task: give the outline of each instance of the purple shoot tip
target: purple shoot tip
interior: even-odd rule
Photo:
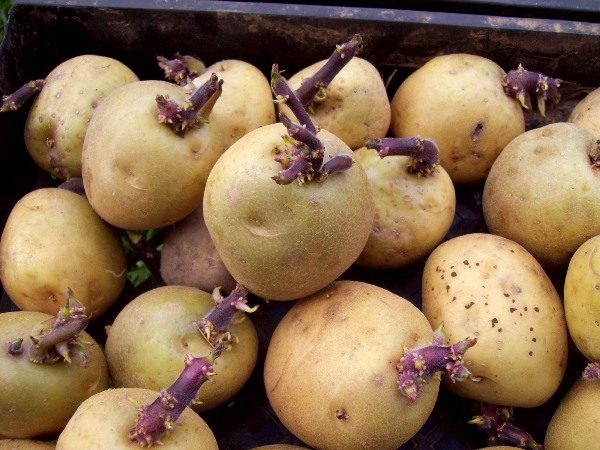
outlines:
[[[181,55],[176,52],[175,58],[170,60],[162,56],[157,56],[158,64],[161,69],[163,69],[166,79],[172,81],[181,86],[185,86],[195,78],[204,73],[205,67],[201,60],[189,55]]]
[[[523,108],[528,109],[532,108],[531,96],[536,95],[538,110],[543,117],[545,116],[546,106],[546,101],[556,105],[560,100],[560,95],[559,88],[562,80],[549,77],[538,72],[529,71],[525,69],[520,63],[518,68],[509,72],[504,78],[502,83],[505,93],[509,96],[517,99]]]
[[[31,97],[42,89],[45,83],[44,79],[39,79],[28,82],[13,93],[2,97],[2,102],[0,105],[0,112],[13,111],[18,109]]]
[[[376,150],[381,157],[396,156],[408,156],[412,158],[413,162],[408,168],[409,173],[413,173],[422,176],[427,176],[433,174],[440,161],[439,158],[439,150],[435,142],[430,139],[425,139],[418,137],[412,137],[408,138],[378,138],[369,140],[364,144],[367,148]]]
[[[600,362],[592,362],[587,365],[584,370],[582,376],[582,378],[589,381],[600,380]]]

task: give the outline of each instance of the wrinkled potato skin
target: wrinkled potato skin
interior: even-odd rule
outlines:
[[[588,381],[579,379],[562,400],[547,427],[544,443],[545,450],[587,450],[597,448],[600,441],[600,407],[600,381]]]
[[[13,356],[4,350],[0,354],[0,387],[0,436],[12,438],[31,438],[46,434],[59,432],[65,425],[80,403],[92,395],[108,388],[108,369],[104,355],[96,342],[85,331],[82,336],[92,344],[87,348],[90,363],[86,368],[74,361],[70,364],[65,362],[49,365],[32,363],[27,356],[31,343],[29,336],[36,335],[45,321],[53,320],[52,316],[43,313],[27,311],[0,313],[0,342],[7,343],[23,337],[23,353],[19,356]]]
[[[302,441],[313,447],[326,450],[333,449],[395,449],[408,440],[417,432],[432,412],[439,389],[439,380],[433,379],[425,386],[416,403],[412,403],[398,392],[396,365],[400,362],[404,349],[432,343],[433,332],[426,319],[414,305],[392,293],[376,286],[354,281],[336,281],[330,286],[311,296],[296,303],[277,326],[268,348],[264,371],[265,387],[270,404],[283,424]],[[336,418],[337,411],[345,411],[347,419]]]
[[[355,152],[356,160],[365,170],[369,179],[375,205],[375,217],[370,237],[357,262],[360,265],[377,268],[394,268],[406,266],[427,256],[445,236],[453,222],[456,202],[454,187],[448,173],[439,166],[431,176],[418,176],[407,171],[412,161],[410,157],[399,156],[380,158],[376,151],[371,149],[361,148]]]
[[[34,161],[47,172],[63,180],[72,177],[81,177],[81,157],[84,138],[88,124],[95,109],[105,96],[115,88],[138,80],[137,76],[127,67],[115,59],[96,55],[82,55],[70,59],[60,64],[46,77],[44,87],[32,104],[25,126],[25,144]]]
[[[167,232],[164,238],[160,261],[160,272],[163,279],[169,285],[193,286],[210,293],[216,287],[221,286],[225,292],[229,292],[235,288],[235,281],[228,272],[219,255],[210,236],[202,215],[202,204],[190,214],[190,215],[173,225]]]
[[[512,139],[525,131],[524,117],[518,102],[505,95],[501,83],[505,73],[495,62],[479,56],[466,54],[451,54],[434,58],[406,78],[393,97],[391,104],[392,111],[391,134],[396,137],[408,137],[419,136],[432,139],[439,145],[441,164],[456,184],[474,183],[484,180],[494,161],[503,149]]]
[[[159,392],[145,389],[131,388],[120,388],[107,390],[89,398],[77,410],[59,437],[56,446],[56,450],[107,450],[140,450],[139,444],[130,441],[128,437],[130,428],[136,423],[137,415],[136,409],[132,404],[132,400],[144,406],[151,403],[158,397]],[[163,437],[159,449],[164,450],[218,450],[217,442],[211,430],[201,417],[187,407],[179,418],[172,432]]]
[[[2,439],[0,435],[0,450],[51,450],[55,449],[55,445],[49,442],[28,440],[22,439]]]
[[[85,306],[87,314],[94,318],[103,313],[120,295],[125,283],[126,260],[121,244],[114,233],[96,214],[84,198],[67,190],[55,188],[43,188],[31,192],[18,201],[11,212],[5,226],[0,243],[0,278],[6,292],[20,309],[37,311],[54,314],[66,303],[68,288],[72,289],[77,299]]]
[[[352,149],[356,149],[364,145],[366,140],[385,136],[389,128],[391,117],[390,105],[383,81],[377,69],[370,62],[354,56],[336,76],[326,89],[327,95],[324,101],[312,104],[313,110],[310,114],[316,125],[336,135]],[[303,81],[314,74],[326,63],[324,59],[298,72],[289,79],[289,84],[293,89],[297,89]],[[291,118],[295,117],[286,106],[281,109]]]
[[[158,94],[165,95],[182,106],[188,99],[184,89],[171,83],[150,80],[132,83],[112,91],[98,107],[91,120],[85,137],[82,160],[85,191],[92,206],[103,219],[117,227],[129,230],[141,230],[166,226],[176,222],[192,212],[202,201],[202,195],[207,176],[222,149],[218,132],[209,122],[188,130],[183,138],[174,133],[166,124],[158,124],[156,98]]]
[[[270,178],[280,172],[282,166],[274,160],[277,151],[285,148],[282,136],[287,132],[282,124],[266,125],[251,132],[238,141],[223,154],[210,173],[204,198],[204,219],[214,243],[225,265],[236,281],[258,296],[272,300],[293,300],[313,293],[330,283],[347,269],[356,259],[364,247],[371,229],[374,213],[373,201],[366,176],[360,165],[354,163],[348,171],[332,174],[322,182],[308,182],[301,186],[296,181],[283,187]],[[336,154],[353,155],[350,149],[331,133],[321,129],[318,135],[325,147],[325,160]]]
[[[529,131],[513,140],[504,150],[492,168],[485,184],[483,195],[483,210],[486,223],[491,232],[515,241],[522,245],[545,267],[566,267],[573,254],[586,240],[600,233],[600,172],[590,164],[589,154],[597,148],[596,140],[591,134],[570,123],[556,123]]]
[[[171,385],[179,376],[184,367],[184,361],[187,354],[198,356],[207,355],[211,352],[210,346],[194,325],[194,321],[201,319],[214,305],[211,295],[192,287],[174,286],[165,286],[143,293],[131,302],[120,312],[110,329],[106,345],[106,354],[115,387],[138,387],[160,391]],[[240,341],[214,362],[216,377],[203,385],[198,397],[203,402],[192,407],[199,412],[207,411],[225,402],[241,388],[250,376],[255,365],[258,351],[258,340],[254,325],[247,316],[243,321],[231,325],[229,329]]]
[[[465,364],[475,377],[481,377],[480,381],[467,380],[461,383],[445,383],[450,390],[464,397],[494,404],[518,407],[536,407],[548,400],[558,388],[565,370],[567,358],[567,331],[561,301],[551,282],[541,267],[527,251],[517,244],[501,237],[487,234],[469,234],[452,239],[438,246],[427,260],[423,275],[422,310],[434,329],[443,323],[448,341],[455,342],[468,336],[477,337],[478,343],[465,354]]]
[[[587,96],[574,107],[569,117],[568,121],[588,131],[594,135],[596,139],[600,139],[600,88],[597,89],[588,94]]]
[[[223,80],[222,94],[211,112],[211,120],[220,132],[223,151],[228,148],[241,137],[251,131],[264,125],[276,123],[275,110],[269,81],[259,69],[253,65],[243,61],[230,59],[221,61],[209,66],[203,74],[193,80],[193,86],[198,87],[207,81],[213,73]]]
[[[566,275],[564,289],[564,300],[565,314],[570,335],[577,347],[588,360],[595,361],[600,361],[600,236],[595,236],[586,242],[576,251],[571,260]]]

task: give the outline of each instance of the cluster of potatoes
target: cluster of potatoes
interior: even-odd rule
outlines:
[[[114,449],[139,447],[127,434],[136,421],[136,404],[149,404],[181,374],[186,355],[204,356],[213,349],[196,324],[214,307],[214,287],[230,292],[238,282],[269,308],[269,301],[295,301],[270,338],[263,371],[268,402],[285,427],[305,444],[318,449],[395,449],[412,438],[432,413],[441,386],[466,399],[508,407],[533,408],[544,404],[556,393],[565,375],[569,338],[590,362],[600,360],[600,169],[600,91],[593,92],[574,109],[568,123],[556,123],[527,131],[521,103],[505,93],[505,71],[492,61],[477,55],[455,54],[436,57],[407,77],[390,99],[377,68],[342,45],[331,56],[344,68],[316,96],[300,97],[310,119],[294,117],[284,95],[273,98],[272,86],[262,71],[246,62],[229,59],[175,78],[181,83],[138,79],[130,69],[110,58],[87,54],[65,61],[49,74],[29,113],[24,142],[36,163],[58,180],[82,179],[85,195],[54,187],[29,192],[13,207],[0,240],[0,279],[7,294],[22,311],[0,314],[0,336],[4,350],[0,351],[0,448]],[[167,285],[141,293],[119,311],[100,345],[86,333],[88,365],[61,360],[48,364],[32,363],[27,356],[72,291],[95,321],[121,297],[129,269],[121,237],[157,227],[166,230],[161,250],[160,274]],[[218,448],[217,440],[199,415],[232,399],[254,371],[259,351],[257,333],[251,317],[240,311],[228,328],[235,343],[214,361],[214,375],[175,427],[161,439],[164,449]],[[565,396],[549,425],[544,444],[549,449],[595,448],[600,439],[600,380],[581,380]],[[421,308],[381,286],[343,278],[350,265],[396,272],[423,260]],[[456,214],[455,186],[483,185],[482,208],[490,233],[468,234],[445,240]],[[306,154],[306,142],[319,144],[324,165],[339,155],[353,158],[352,166],[322,178],[282,184],[273,180]],[[439,164],[425,174],[414,170],[420,153],[382,157],[368,142],[388,142],[385,137],[431,139],[439,150]],[[402,395],[399,378],[410,348],[424,356],[418,377],[427,372],[413,397]],[[314,121],[318,131],[307,142],[295,137],[278,119],[277,110],[303,125]],[[288,86],[297,91],[327,64],[322,60],[290,77]],[[449,345],[469,338],[475,344],[459,354]],[[460,378],[439,372],[453,364],[469,375]],[[547,271],[563,276],[564,292],[558,292]],[[24,339],[18,353],[12,347],[17,339]],[[31,440],[58,437],[56,443]],[[274,445],[263,448],[286,449],[299,447]]]

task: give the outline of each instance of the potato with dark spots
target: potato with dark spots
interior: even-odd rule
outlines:
[[[139,444],[130,440],[129,433],[136,422],[138,413],[135,404],[145,405],[154,401],[160,393],[148,389],[132,388],[120,388],[107,390],[91,397],[81,404],[60,435],[56,446],[56,450],[107,450],[137,450],[141,448]],[[162,445],[155,447],[164,450],[218,450],[218,445],[213,433],[204,420],[191,409],[187,407],[181,415],[172,430],[161,439]]]
[[[421,312],[408,301],[380,287],[356,281],[338,281],[315,294],[296,303],[278,325],[270,341],[264,368],[264,381],[269,402],[280,420],[291,432],[308,445],[321,449],[395,449],[411,438],[425,422],[433,409],[439,389],[439,377],[434,376],[418,388],[418,396],[411,398],[401,394],[404,385],[400,367],[407,358],[406,348],[426,346],[432,342],[434,332]],[[426,358],[424,366],[432,362]]]
[[[589,94],[574,107],[568,119],[568,121],[590,132],[598,139],[600,139],[600,87],[589,93]]]
[[[82,55],[70,59],[62,63],[50,72],[44,81],[44,86],[30,109],[25,126],[25,144],[34,161],[47,172],[60,179],[65,179],[81,176],[81,159],[83,143],[88,124],[94,111],[108,93],[121,86],[138,80],[137,76],[126,66],[113,58],[95,55]]]
[[[429,257],[424,268],[422,290],[422,310],[434,328],[442,324],[450,341],[468,335],[477,337],[478,343],[465,356],[465,365],[473,373],[473,378],[462,383],[446,383],[446,387],[458,395],[487,403],[519,407],[536,407],[547,401],[554,393],[562,380],[567,361],[567,330],[561,301],[554,287],[540,265],[523,247],[505,238],[488,234],[468,234],[447,241],[435,249]]]
[[[221,143],[224,151],[245,134],[261,126],[276,123],[275,110],[269,82],[262,72],[255,66],[244,61],[230,59],[217,62],[208,67],[202,75],[196,78],[192,82],[195,87],[199,87],[214,73],[224,81],[222,95],[211,111],[211,120],[221,135]]]
[[[215,287],[221,287],[226,291],[232,290],[235,286],[235,281],[227,270],[220,257],[208,232],[202,213],[201,204],[194,212],[168,229],[165,236],[160,254],[160,272],[163,280],[170,285],[179,285],[195,287],[210,293]]]
[[[441,163],[455,183],[463,184],[483,181],[497,156],[512,139],[525,131],[525,119],[519,103],[504,93],[502,81],[506,73],[494,62],[481,56],[466,54],[450,54],[433,58],[406,78],[391,100],[392,115],[390,133],[396,137],[419,136],[432,139],[439,145]]]
[[[584,243],[575,253],[571,259],[565,278],[564,291],[564,300],[565,314],[570,335],[573,341],[581,353],[590,361],[600,361],[600,236],[595,236]]]
[[[2,439],[0,435],[0,450],[51,450],[55,449],[55,444],[50,442],[30,440],[24,439]]]
[[[137,297],[121,310],[109,330],[106,345],[106,354],[115,387],[144,388],[159,391],[172,384],[181,373],[186,354],[203,355],[210,353],[211,345],[200,331],[197,323],[215,304],[210,294],[192,287],[176,286],[164,286],[146,292]],[[258,352],[258,340],[255,328],[250,319],[243,313],[239,312],[228,329],[238,342],[233,344],[231,350],[225,352],[213,363],[217,376],[203,385],[198,398],[202,402],[192,406],[197,412],[207,411],[225,402],[241,389],[250,376],[255,366]]]
[[[585,450],[597,448],[600,441],[600,410],[598,406],[600,402],[600,380],[591,381],[579,379],[571,388],[562,400],[550,421],[547,428],[543,447],[547,450]]]
[[[523,246],[544,266],[550,268],[566,267],[577,248],[590,238],[600,233],[600,143],[592,134],[570,123],[556,123],[526,132],[509,143],[495,162],[485,183],[482,201],[485,220],[490,232],[500,235],[517,242]]]
[[[5,291],[20,309],[38,311],[54,314],[64,305],[63,298],[69,288],[73,290],[76,296],[84,305],[88,314],[96,318],[109,308],[120,295],[126,281],[126,262],[124,253],[116,234],[95,213],[85,198],[68,190],[56,188],[44,188],[30,192],[18,201],[10,213],[0,240],[0,278]]]
[[[183,88],[167,82],[150,80],[131,83],[111,92],[98,107],[91,120],[85,137],[82,160],[85,191],[92,206],[103,219],[115,226],[129,230],[141,230],[166,226],[176,222],[192,212],[201,202],[206,179],[210,170],[222,151],[219,131],[209,122],[196,125],[194,121],[202,118],[198,115],[176,132],[167,114],[173,110],[165,107],[166,113],[157,103],[157,95],[192,112],[187,93]]]
[[[408,171],[413,163],[409,156],[398,156],[381,158],[374,149],[360,148],[355,153],[356,161],[365,169],[370,185],[375,205],[375,217],[372,230],[366,245],[357,261],[359,265],[378,268],[396,268],[406,266],[427,256],[445,236],[453,222],[456,202],[454,187],[450,178],[445,170],[438,165],[428,177]]]

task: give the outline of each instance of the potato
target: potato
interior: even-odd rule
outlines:
[[[253,65],[243,61],[232,59],[217,62],[206,68],[204,73],[192,81],[193,85],[197,88],[207,81],[213,73],[223,80],[223,90],[220,98],[211,111],[210,119],[221,134],[221,141],[224,151],[245,134],[261,126],[276,122],[274,105],[269,82],[260,70]]]
[[[545,450],[585,450],[597,448],[600,441],[600,411],[598,407],[600,400],[600,380],[590,381],[579,379],[562,400],[548,425],[545,437],[544,446]]]
[[[379,287],[355,281],[337,281],[328,287],[294,305],[278,325],[271,339],[265,360],[264,377],[268,399],[277,416],[289,430],[308,445],[321,449],[395,449],[412,437],[425,422],[433,409],[439,388],[439,379],[432,378],[415,403],[400,394],[398,387],[398,372],[396,367],[406,348],[432,343],[433,332],[426,319],[414,305],[398,296]]]
[[[107,390],[91,397],[81,404],[60,435],[56,446],[56,450],[103,450],[107,449],[116,450],[128,449],[133,450],[141,448],[138,444],[130,441],[128,437],[129,431],[136,423],[137,413],[134,403],[145,405],[153,402],[160,393],[151,390],[131,388],[120,388]],[[161,450],[199,450],[214,450],[218,449],[216,440],[212,432],[204,420],[190,409],[186,408],[179,418],[173,430],[162,438]]]
[[[570,123],[557,123],[528,131],[508,144],[494,164],[486,181],[482,199],[485,221],[491,232],[515,241],[522,245],[543,265],[551,268],[566,267],[573,253],[588,239],[600,233],[600,179],[593,161],[600,156],[600,145],[590,133]]]
[[[0,242],[0,278],[8,295],[20,309],[39,311],[54,314],[64,305],[64,297],[69,287],[84,305],[88,314],[95,318],[104,312],[120,295],[125,283],[126,261],[120,242],[111,229],[97,216],[85,198],[67,190],[56,188],[43,188],[28,193],[14,206],[7,220]]]
[[[0,341],[3,345],[0,354],[0,410],[0,436],[15,438],[30,438],[60,432],[82,401],[96,393],[108,388],[108,370],[104,355],[98,344],[86,333],[82,333],[83,339],[91,344],[85,347],[90,363],[84,367],[78,360],[70,363],[63,361],[52,364],[33,363],[29,358],[29,348],[33,345],[30,336],[36,336],[54,322],[54,317],[43,313],[28,311],[0,313]],[[22,352],[13,356],[6,349],[6,345],[18,339],[23,339]]]
[[[95,55],[81,55],[63,62],[50,72],[45,80],[44,86],[30,109],[25,126],[25,144],[34,161],[47,172],[60,179],[67,179],[73,177],[81,177],[81,159],[84,137],[93,112],[107,94],[118,87],[138,80],[137,76],[127,67],[116,59]]]
[[[374,149],[360,148],[355,153],[356,161],[365,169],[371,188],[375,205],[375,217],[371,233],[366,245],[356,263],[367,267],[386,268],[393,268],[406,266],[428,255],[447,233],[453,222],[456,202],[454,187],[450,178],[445,170],[438,166],[431,175],[425,176],[409,173],[407,169],[412,163],[412,158],[405,156],[396,156],[381,158]]]
[[[391,134],[396,137],[406,137],[419,136],[432,139],[439,145],[441,164],[455,183],[476,183],[484,180],[494,161],[503,149],[512,139],[525,131],[524,115],[518,102],[508,97],[503,91],[502,82],[505,72],[493,61],[479,56],[467,54],[451,54],[433,58],[405,79],[391,100]]]
[[[567,331],[561,301],[553,285],[539,264],[523,247],[507,239],[497,236],[477,233],[460,236],[443,243],[432,252],[424,267],[422,293],[422,310],[433,328],[443,323],[449,342],[465,336],[476,336],[479,342],[465,356],[465,365],[480,381],[468,380],[462,383],[446,383],[447,387],[455,393],[468,398],[494,404],[519,407],[533,407],[541,405],[553,395],[562,380],[567,360]]]
[[[586,358],[592,361],[600,361],[600,236],[595,236],[584,243],[575,253],[571,259],[566,275],[564,287],[564,303],[566,319],[570,336],[577,347]]]
[[[353,57],[326,88],[326,96],[324,100],[314,102],[309,110],[310,114],[316,125],[336,135],[352,149],[356,149],[364,145],[365,141],[372,138],[385,136],[389,128],[391,117],[390,105],[383,81],[377,69],[367,60],[357,57]],[[293,89],[297,89],[305,79],[309,78],[325,64],[325,59],[309,66],[290,77],[289,84]],[[281,109],[292,118],[291,112],[285,106]]]
[[[146,292],[137,297],[121,310],[109,330],[106,346],[106,354],[115,387],[138,387],[159,391],[171,385],[178,377],[184,366],[186,354],[205,355],[210,353],[211,347],[194,322],[200,319],[215,305],[211,295],[192,287],[176,286],[164,286]],[[252,322],[242,313],[236,313],[240,322],[229,325],[228,330],[240,340],[228,351],[223,353],[214,363],[216,376],[202,386],[199,396],[200,403],[192,406],[200,412],[209,410],[227,401],[241,388],[251,375],[256,362],[258,350],[258,338]]]
[[[600,139],[600,87],[588,94],[588,95],[574,107],[569,117],[568,121],[590,132],[598,139]]]
[[[23,439],[0,439],[0,450],[51,450],[55,449],[55,445],[49,442],[29,440]]]
[[[141,230],[161,227],[174,223],[189,214],[201,203],[205,182],[209,172],[222,151],[219,131],[209,123],[189,129],[183,137],[177,134],[167,125],[158,121],[156,95],[166,96],[183,106],[188,100],[184,89],[167,82],[150,80],[128,84],[111,92],[98,107],[89,125],[84,142],[82,162],[85,191],[94,210],[106,221],[118,227],[129,230]]]
[[[203,217],[201,204],[190,215],[173,225],[166,233],[160,255],[160,272],[163,279],[168,285],[179,285],[196,287],[210,293],[216,287],[221,286],[226,292],[235,288],[235,281],[227,270],[218,253],[210,236]]]
[[[208,178],[203,205],[204,219],[215,246],[225,265],[235,280],[256,295],[272,300],[292,300],[308,295],[327,285],[344,272],[356,259],[364,247],[371,229],[374,211],[367,178],[362,168],[356,164],[344,172],[331,174],[322,182],[310,181],[301,185],[296,182],[285,185],[278,184],[271,178],[280,172],[282,166],[274,159],[288,148],[282,136],[286,134],[286,129],[281,123],[262,127],[247,134],[228,149],[215,165]],[[322,129],[317,135],[324,145],[326,161],[335,155],[352,155],[351,150],[337,137]]]
[[[258,447],[254,447],[252,450],[307,450],[307,448],[294,445],[282,444],[273,444],[271,445],[262,446]]]

